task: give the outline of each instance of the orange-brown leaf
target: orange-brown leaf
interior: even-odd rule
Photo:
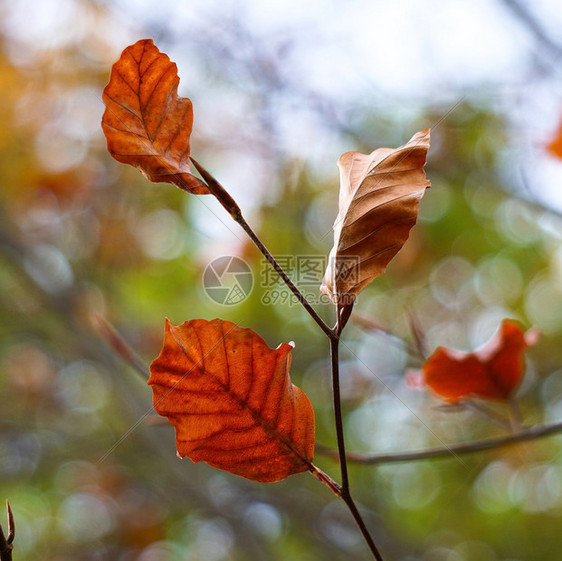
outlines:
[[[144,39],[126,48],[113,66],[109,82],[102,93],[106,108],[102,120],[102,126],[107,142],[108,149],[112,156],[119,161],[137,167],[150,181],[171,183],[186,191],[197,194],[210,194],[204,183],[192,175],[189,162],[190,150],[190,138],[193,122],[193,113],[191,100],[177,96],[179,79],[176,66],[166,54],[160,52],[151,39]]]
[[[548,152],[552,155],[559,159],[562,159],[562,122],[558,128],[552,140],[548,143],[547,148]]]
[[[424,167],[429,146],[430,130],[426,129],[414,135],[408,143],[396,149],[380,148],[367,155],[356,152],[346,152],[339,158],[340,182],[339,211],[334,224],[334,244],[321,288],[322,292],[330,297],[333,302],[347,305],[352,303],[358,293],[373,280],[384,272],[388,264],[405,243],[417,219],[419,203],[426,189],[430,184],[425,175]]]
[[[439,347],[424,364],[422,374],[425,385],[442,398],[452,403],[457,403],[463,399],[473,397],[502,400],[507,400],[518,386],[525,370],[524,350],[536,341],[537,330],[525,332],[519,323],[513,320],[504,320],[500,328],[491,339],[475,352],[465,352]]]
[[[314,447],[314,413],[306,394],[291,383],[289,375],[291,345],[283,343],[276,349],[272,349],[251,329],[238,327],[234,323],[217,319],[210,321],[199,319],[174,326],[167,321],[162,351],[150,366],[151,375],[148,383],[152,386],[154,407],[159,414],[167,417],[176,430],[176,444],[179,457],[188,457],[195,462],[204,461],[217,468],[260,482],[271,482],[283,479],[290,475],[313,469],[312,462]]]

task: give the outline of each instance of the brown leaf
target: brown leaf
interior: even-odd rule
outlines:
[[[159,414],[167,417],[176,430],[176,443],[179,457],[187,456],[195,462],[204,461],[213,466],[256,481],[273,482],[306,470],[315,471],[312,461],[314,448],[314,413],[306,394],[291,383],[289,375],[291,345],[283,343],[276,350],[272,349],[251,329],[238,327],[234,323],[217,319],[210,321],[197,319],[173,327],[167,320],[163,347],[160,356],[150,365],[151,376],[148,382],[152,386],[154,407]]]
[[[103,93],[103,101],[107,105],[101,122],[107,142],[108,150],[115,159],[138,168],[150,181],[171,183],[186,191],[197,194],[210,194],[209,188],[190,172],[190,138],[193,121],[193,113],[191,100],[177,96],[178,78],[176,64],[165,54],[160,52],[149,38],[127,47],[112,68],[110,80]]]
[[[346,152],[339,158],[340,180],[339,211],[334,224],[334,243],[321,289],[336,304],[349,305],[363,288],[385,271],[387,265],[405,243],[417,218],[419,203],[426,189],[430,184],[423,169],[429,147],[430,131],[426,129],[414,135],[408,143],[396,149],[380,148],[367,155],[356,152]]]
[[[439,347],[424,364],[419,382],[424,384],[440,397],[451,403],[457,403],[465,398],[476,397],[488,399],[507,400],[518,386],[525,370],[524,351],[538,339],[538,330],[534,329],[525,332],[520,324],[513,320],[506,319],[492,338],[479,349],[473,352],[465,352]],[[416,381],[409,380],[410,385],[415,385]]]

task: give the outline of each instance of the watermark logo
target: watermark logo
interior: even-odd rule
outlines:
[[[241,258],[234,256],[222,256],[211,261],[203,272],[203,286],[206,293],[214,302],[227,306],[239,304],[249,296],[254,284],[253,274],[248,264]],[[323,255],[299,255],[277,255],[276,260],[291,278],[309,304],[316,305],[331,304],[330,298],[319,290],[328,264],[335,266],[328,260],[334,258]],[[265,258],[260,262],[259,285],[262,290],[261,303],[265,305],[286,305],[290,307],[300,305],[299,300],[285,284]],[[359,283],[359,269],[360,261],[358,256],[340,256],[337,261],[335,274],[340,282],[344,281],[349,287]]]
[[[203,286],[206,293],[211,300],[222,305],[229,306],[238,304],[245,300],[249,295],[253,286],[253,274],[248,264],[241,258],[234,256],[223,256],[215,259],[206,266],[203,275]]]
[[[301,254],[299,255],[282,255],[276,256],[276,260],[292,279],[308,302],[313,305],[331,304],[331,299],[320,291],[320,285],[331,257],[320,255]],[[300,305],[297,298],[283,282],[266,260],[262,258],[260,276],[260,285],[264,290],[261,301],[265,305],[274,305],[281,304],[291,306]],[[336,271],[337,278],[353,285],[359,283],[359,266],[360,262],[358,256],[339,256]]]

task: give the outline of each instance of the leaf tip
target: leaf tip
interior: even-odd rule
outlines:
[[[135,45],[142,45],[144,46],[145,44],[154,45],[153,39],[151,38],[144,38],[146,39],[141,39],[136,42]]]
[[[414,134],[405,146],[415,147],[419,147],[423,148],[427,152],[430,146],[431,132],[431,128],[426,128]]]

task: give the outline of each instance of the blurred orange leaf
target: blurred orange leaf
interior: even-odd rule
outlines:
[[[176,444],[179,457],[188,457],[195,462],[204,461],[215,467],[255,481],[266,482],[278,481],[296,473],[315,470],[312,462],[314,447],[314,413],[306,394],[290,382],[289,371],[292,345],[284,343],[272,350],[255,331],[218,319],[210,321],[200,319],[173,326],[167,320],[162,351],[150,366],[151,375],[148,383],[152,386],[154,407],[159,414],[167,417],[176,430]]]
[[[330,297],[333,302],[345,305],[351,304],[359,292],[373,280],[384,272],[388,264],[405,243],[417,219],[419,203],[426,189],[430,184],[423,170],[429,146],[430,130],[426,129],[414,135],[408,143],[396,149],[380,148],[367,155],[356,152],[346,152],[339,158],[340,182],[339,211],[334,224],[334,244],[321,288],[322,292]]]
[[[181,189],[196,194],[209,194],[210,192],[204,183],[192,175],[189,161],[190,153],[190,138],[193,122],[193,113],[191,100],[177,96],[179,80],[176,63],[171,62],[166,54],[160,52],[151,39],[144,39],[126,48],[112,68],[110,79],[102,94],[106,109],[101,120],[109,151],[116,160],[137,167],[150,181],[172,183]]]
[[[558,128],[553,139],[549,143],[546,147],[549,153],[559,159],[562,159],[562,122]]]
[[[538,339],[538,330],[534,329],[525,332],[519,323],[513,320],[505,319],[500,328],[488,342],[474,352],[465,352],[439,347],[424,364],[422,371],[422,382],[440,397],[451,403],[457,403],[465,398],[476,397],[490,399],[507,400],[517,387],[523,375],[525,368],[524,351]]]

